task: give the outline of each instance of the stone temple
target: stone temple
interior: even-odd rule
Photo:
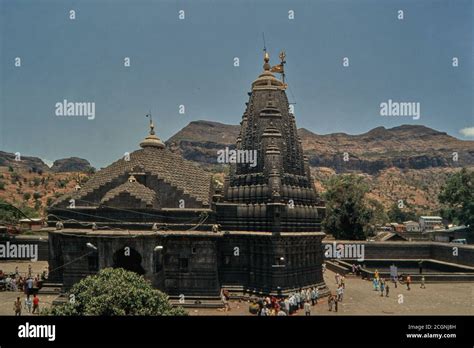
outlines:
[[[204,297],[218,296],[222,287],[243,294],[285,294],[303,287],[316,286],[326,290],[322,275],[323,251],[321,241],[324,236],[320,225],[324,212],[324,207],[315,190],[308,163],[303,153],[296,126],[295,117],[291,112],[285,90],[283,57],[281,64],[271,67],[268,54],[265,54],[262,74],[253,82],[246,109],[242,117],[240,134],[236,141],[236,152],[255,151],[256,163],[232,163],[223,187],[212,180],[212,175],[168,149],[155,134],[153,123],[150,119],[150,133],[140,144],[140,149],[99,171],[81,188],[61,198],[51,206],[49,223],[57,228],[49,233],[49,255],[50,280],[63,283],[67,289],[82,278],[106,267],[122,267],[144,275],[156,287],[173,296]],[[283,80],[278,79],[272,72],[282,73]]]

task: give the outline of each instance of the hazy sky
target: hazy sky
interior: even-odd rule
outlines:
[[[403,124],[422,124],[463,139],[474,139],[459,133],[461,129],[474,127],[473,96],[473,0],[409,1],[352,0],[298,1],[293,0],[243,1],[78,0],[74,1],[26,0],[0,0],[0,150],[36,156],[49,160],[73,156],[86,158],[95,166],[103,166],[136,149],[147,131],[147,120],[144,116],[151,108],[159,135],[164,141],[191,121],[203,119],[233,124],[240,122],[251,83],[262,70],[262,31],[265,35],[272,64],[276,64],[279,50],[286,49],[290,101],[295,103],[296,124],[320,134],[336,132],[359,134],[378,126],[392,127]],[[380,117],[380,103],[388,100],[420,103],[421,115],[419,120],[407,117]],[[75,102],[95,102],[95,118],[55,116],[55,104],[64,100]],[[130,57],[131,67],[124,67],[124,57]],[[452,67],[453,56],[459,59],[459,67]],[[404,20],[398,20],[398,10],[404,10]],[[343,57],[349,57],[349,67],[343,67]],[[179,114],[178,105],[185,105],[185,114]],[[21,58],[21,67],[15,67],[15,57]],[[234,57],[239,57],[240,67],[234,67]],[[70,20],[70,9],[75,11],[76,19]],[[185,19],[179,19],[179,10],[184,10]],[[294,19],[289,19],[289,11],[294,11]]]

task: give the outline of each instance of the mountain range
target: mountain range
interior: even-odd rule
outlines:
[[[387,208],[401,200],[409,207],[421,214],[435,213],[439,207],[437,196],[448,176],[464,167],[474,170],[474,141],[461,140],[439,131],[424,126],[414,125],[403,125],[391,128],[378,127],[362,134],[354,135],[339,133],[320,135],[303,128],[297,130],[305,153],[308,157],[317,190],[322,193],[325,189],[324,183],[330,176],[340,173],[354,172],[365,177],[370,189],[370,197],[380,202]],[[15,154],[0,151],[0,198],[23,204],[24,193],[40,192],[44,207],[47,200],[73,188],[77,180],[86,181],[93,169],[87,160],[75,157],[56,160],[50,169],[41,159],[34,157],[22,156],[20,161],[15,161]],[[226,147],[233,148],[241,126],[207,121],[192,121],[165,142],[167,147],[219,176],[223,175],[224,167],[217,164],[217,152]],[[23,187],[18,187],[18,181],[23,181]]]

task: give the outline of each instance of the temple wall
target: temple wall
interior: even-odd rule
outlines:
[[[365,259],[435,259],[441,261],[470,266],[474,266],[474,245],[447,244],[432,242],[408,242],[404,241],[396,242],[377,242],[355,241],[336,241],[337,244],[364,244]],[[324,241],[323,244],[332,244],[332,241]],[[455,255],[453,248],[457,248],[458,256]]]

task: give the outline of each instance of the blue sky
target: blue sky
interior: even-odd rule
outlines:
[[[151,108],[158,135],[165,140],[192,121],[202,119],[234,124],[240,122],[251,83],[262,70],[262,31],[265,35],[271,63],[276,64],[279,50],[286,49],[290,101],[295,102],[297,125],[319,134],[338,132],[359,134],[378,126],[392,127],[402,124],[422,124],[465,140],[473,138],[460,134],[460,130],[474,126],[473,99],[473,0],[411,0],[407,1],[375,0],[302,0],[234,1],[82,0],[71,1],[29,0],[0,0],[0,150],[36,156],[49,160],[73,156],[87,158],[94,166],[101,167],[136,149],[147,131],[147,120],[144,116]],[[388,100],[420,102],[421,117],[418,121],[405,117],[380,117],[380,103]],[[83,117],[59,117],[55,115],[55,104],[65,99],[75,102],[96,102],[96,115],[94,121]],[[127,68],[123,65],[124,57],[131,57],[131,66]],[[349,68],[342,67],[342,57],[349,57]],[[459,67],[452,68],[452,57],[459,57]],[[69,20],[69,10],[76,11],[76,20]],[[14,67],[15,57],[21,57],[21,67]],[[398,20],[396,12],[404,10],[404,20]],[[240,59],[240,67],[233,67],[234,56]],[[185,20],[178,19],[179,10],[185,10]],[[185,114],[179,114],[178,106],[185,105]],[[287,18],[290,10],[294,11],[294,20]]]

